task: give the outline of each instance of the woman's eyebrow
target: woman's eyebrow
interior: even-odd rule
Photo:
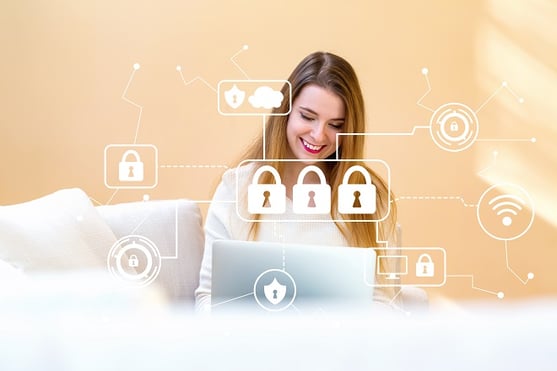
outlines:
[[[315,115],[315,116],[319,116],[319,114],[313,110],[307,107],[301,106],[299,106],[299,109],[303,110]],[[344,122],[345,120],[345,118],[343,117],[341,118],[336,118],[328,120],[330,121],[340,121]]]
[[[307,107],[301,106],[299,108],[315,115],[318,116],[318,113],[311,109]]]

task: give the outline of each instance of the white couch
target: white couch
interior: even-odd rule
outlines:
[[[119,238],[131,234],[144,236],[154,242],[162,258],[161,270],[154,283],[169,300],[193,309],[194,299],[194,290],[198,286],[199,272],[204,243],[201,212],[195,202],[184,200],[172,200],[124,203],[114,205],[94,207],[87,195],[81,189],[65,189],[32,201],[14,205],[0,207],[0,263],[0,274],[15,270],[33,275],[48,272],[64,272],[90,270],[107,271],[107,259],[110,249]]]
[[[370,370],[418,370],[523,369],[554,370],[557,363],[554,341],[557,333],[557,304],[554,299],[503,308],[483,307],[478,310],[439,313],[425,317],[391,312],[349,317],[214,318],[202,318],[190,315],[203,247],[200,212],[196,204],[188,201],[153,201],[94,207],[84,192],[74,189],[60,191],[41,199],[17,205],[0,207],[0,370],[203,370]],[[106,270],[106,255],[118,237],[132,233],[145,235],[157,244],[162,256],[174,256],[177,248],[177,259],[164,259],[160,277],[149,288],[134,290],[117,285]],[[405,304],[423,305],[422,291],[403,292]]]
[[[86,193],[79,189],[64,189],[38,199],[15,205],[0,207],[0,261],[4,261],[4,273],[11,266],[25,272],[64,271],[79,271],[85,269],[106,269],[106,260],[110,249],[118,239],[128,235],[140,235],[154,242],[163,260],[160,273],[154,283],[172,303],[178,302],[188,309],[194,308],[194,292],[199,282],[199,273],[204,245],[203,221],[198,204],[184,199],[125,203],[94,207]],[[405,288],[400,295],[407,311],[423,311],[427,309],[427,296],[423,290],[412,288]]]

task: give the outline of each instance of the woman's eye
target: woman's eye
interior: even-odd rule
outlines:
[[[337,130],[341,130],[343,126],[343,123],[332,123],[328,125],[332,126],[331,127]]]
[[[304,114],[305,113],[300,113],[300,114],[302,118],[303,119],[307,121],[309,121],[313,120],[313,118]]]

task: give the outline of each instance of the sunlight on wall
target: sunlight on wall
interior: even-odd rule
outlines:
[[[512,182],[525,188],[534,200],[536,215],[552,225],[557,227],[557,193],[554,188],[557,183],[557,107],[554,102],[557,95],[557,22],[557,4],[547,0],[537,0],[519,3],[503,0],[493,0],[488,3],[487,17],[479,23],[477,38],[477,80],[486,98],[506,80],[518,97],[524,97],[524,103],[520,104],[512,93],[503,88],[482,112],[483,124],[481,138],[507,138],[525,139],[521,142],[494,142],[490,145],[481,147],[476,165],[480,170],[488,165],[493,157],[492,152],[499,151],[496,164],[481,176],[487,183]],[[529,138],[536,138],[536,143],[528,142]]]

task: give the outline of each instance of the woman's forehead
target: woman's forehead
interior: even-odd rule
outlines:
[[[345,117],[345,109],[343,100],[335,93],[333,91],[314,84],[304,86],[294,101],[295,106],[311,110],[319,115],[329,119],[340,119]]]

